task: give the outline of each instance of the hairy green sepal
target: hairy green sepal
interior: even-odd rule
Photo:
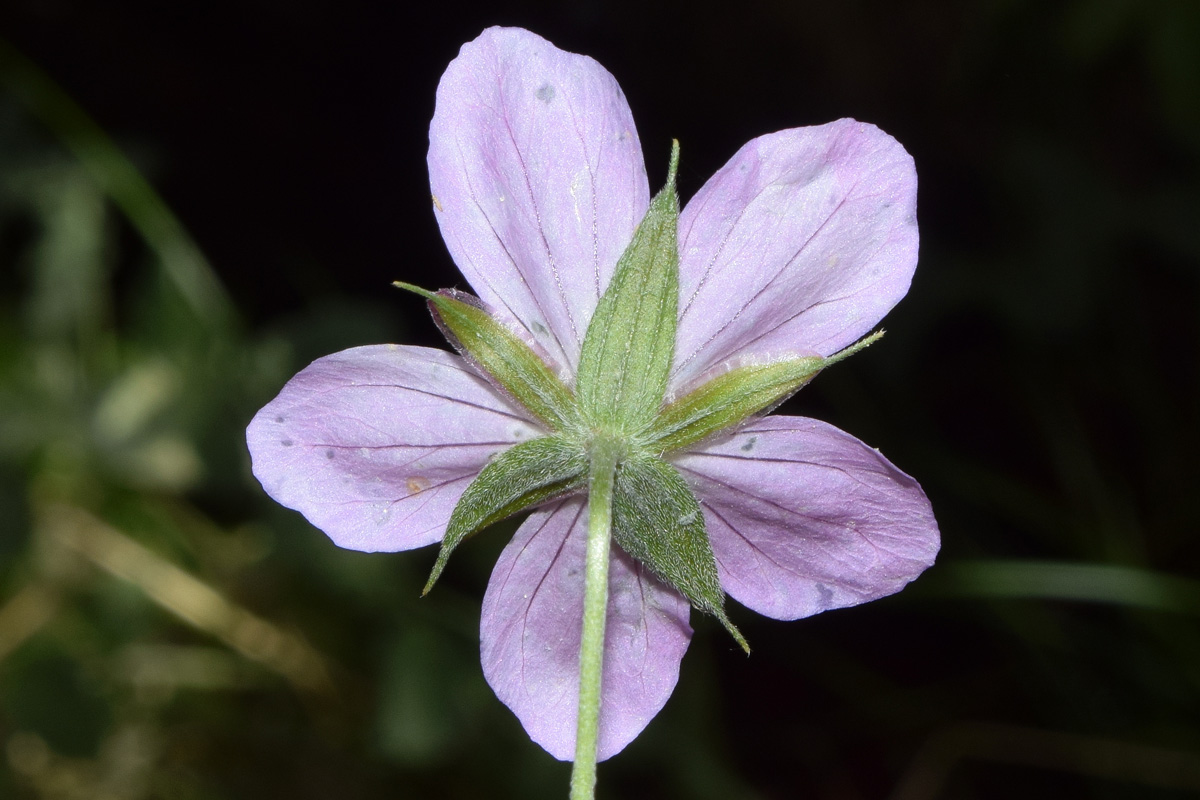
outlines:
[[[654,197],[629,246],[621,256],[609,285],[598,304],[583,341],[576,387],[582,413],[591,425],[612,432],[632,432],[647,425],[661,407],[666,391],[675,342],[678,300],[678,201],[675,186],[679,149],[675,141],[666,186]]]
[[[612,521],[614,538],[623,550],[650,569],[657,577],[683,594],[694,607],[716,617],[748,654],[749,648],[745,640],[724,612],[724,593],[720,585],[714,556],[706,533],[703,514],[695,496],[676,469],[657,457],[632,455],[621,461],[617,469],[613,497]]]
[[[589,462],[586,450],[576,442],[555,436],[545,436],[520,443],[502,452],[482,470],[461,496],[451,516],[438,557],[423,592],[427,594],[441,574],[451,553],[464,539],[491,524],[547,500],[579,488],[586,482]]]
[[[827,358],[813,355],[783,359],[771,363],[738,367],[715,377],[689,393],[669,403],[655,419],[645,435],[648,441],[647,447],[653,452],[668,453],[681,449],[737,424],[755,414],[770,410],[801,388],[823,369],[868,346],[884,334],[880,331]]]
[[[814,356],[794,358],[764,365],[743,366],[722,374],[667,405],[647,432],[653,450],[666,453],[680,449],[736,424],[752,415],[776,405],[802,387],[824,367],[825,359]]]
[[[491,316],[474,296],[453,290],[444,290],[435,293],[397,280],[394,285],[425,297],[437,322],[457,350],[492,379],[496,385],[554,431],[561,431],[570,426],[576,415],[576,403],[571,391],[530,347],[509,329]]]

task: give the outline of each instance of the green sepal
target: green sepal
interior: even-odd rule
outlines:
[[[442,572],[453,550],[466,538],[493,523],[554,497],[578,489],[586,483],[588,463],[587,451],[578,444],[560,437],[548,436],[522,442],[502,452],[484,468],[463,493],[453,511],[435,564],[422,594],[428,593]]]
[[[444,290],[435,293],[397,280],[393,285],[425,297],[436,320],[449,340],[463,356],[476,365],[506,393],[554,431],[561,431],[571,426],[576,417],[576,404],[571,391],[533,350],[507,327],[491,316],[474,296],[453,290]]]
[[[720,375],[666,406],[646,434],[651,449],[663,453],[672,452],[704,439],[716,432],[736,424],[756,413],[770,408],[802,387],[824,367],[825,359],[815,356],[788,359],[765,365],[753,365],[736,368]]]
[[[681,449],[737,424],[751,416],[772,409],[811,380],[822,369],[855,353],[876,341],[884,334],[880,331],[828,358],[817,356],[793,357],[765,364],[741,366],[719,375],[667,405],[645,433],[648,449],[663,454]]]
[[[677,235],[679,208],[675,185],[679,148],[674,142],[667,184],[652,200],[628,247],[620,258],[612,278],[593,315],[582,345],[576,388],[582,413],[591,425],[617,432],[633,432],[646,425],[660,409],[665,395],[674,350],[678,302],[678,254]]]
[[[720,585],[715,560],[705,528],[703,513],[693,493],[677,470],[659,458],[633,455],[619,464],[615,478],[612,522],[614,539],[625,552],[646,566],[661,580],[681,593],[695,608],[715,616],[744,650],[749,654],[749,646],[724,612],[724,593]]]

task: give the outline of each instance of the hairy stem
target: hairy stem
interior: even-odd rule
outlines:
[[[589,480],[588,521],[583,622],[580,657],[580,677],[575,758],[571,781],[571,800],[590,800],[594,797],[596,770],[608,589],[608,575],[611,534],[613,485],[619,449],[611,442],[599,437],[592,446]]]

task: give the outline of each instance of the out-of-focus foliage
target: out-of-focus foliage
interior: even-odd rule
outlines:
[[[923,483],[938,513],[946,545],[938,566],[897,598],[784,626],[731,610],[755,650],[748,661],[702,621],[669,706],[629,750],[601,769],[600,793],[613,797],[764,798],[1170,798],[1200,795],[1200,521],[1194,499],[1200,434],[1200,6],[1188,0],[1009,1],[978,4],[767,4],[738,15],[697,10],[682,31],[677,8],[599,3],[555,16],[535,4],[555,42],[600,56],[629,92],[648,147],[681,137],[685,196],[742,141],[770,129],[852,112],[884,126],[914,152],[922,182],[922,258],[913,292],[887,320],[888,338],[803,391],[786,411],[825,418],[875,444]],[[434,553],[366,555],[338,550],[297,515],[269,502],[249,475],[242,430],[253,412],[308,360],[347,346],[427,336],[427,320],[400,320],[387,273],[370,299],[325,289],[353,263],[264,270],[297,300],[286,312],[262,314],[237,267],[209,264],[129,156],[153,165],[154,150],[118,147],[38,69],[7,49],[0,61],[0,798],[49,800],[555,797],[564,794],[568,771],[532,744],[483,682],[478,663],[478,604],[509,525],[474,538],[430,597],[417,600]],[[461,41],[493,21],[490,6],[442,28],[430,83]],[[658,95],[658,45],[673,46],[691,84]],[[448,264],[432,224],[398,221],[406,245]],[[586,46],[588,31],[614,18],[635,57]],[[703,101],[742,97],[756,118],[714,113]],[[828,63],[829,96],[801,78]],[[404,125],[422,130],[428,119],[406,107]],[[386,269],[429,269],[404,255]]]

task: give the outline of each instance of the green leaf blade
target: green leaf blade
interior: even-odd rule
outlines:
[[[590,323],[583,342],[576,388],[583,416],[594,425],[612,431],[634,431],[648,424],[659,410],[666,393],[674,349],[678,308],[678,251],[677,234],[679,209],[674,180],[678,159],[678,142],[673,146],[671,166],[666,187],[656,195],[621,259]]]

